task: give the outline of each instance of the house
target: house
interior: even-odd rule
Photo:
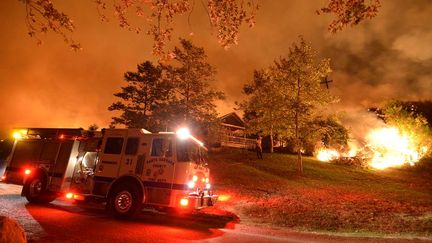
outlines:
[[[219,142],[221,147],[227,147],[249,149],[253,149],[255,145],[255,139],[248,138],[246,132],[245,123],[239,115],[235,112],[231,112],[219,118],[220,120],[221,130],[219,138]]]

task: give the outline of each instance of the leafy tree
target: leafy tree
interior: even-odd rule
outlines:
[[[215,81],[215,69],[210,64],[206,62],[206,56],[203,48],[197,47],[187,40],[180,39],[181,47],[175,47],[174,52],[174,61],[173,65],[165,64],[154,65],[148,61],[138,65],[138,72],[126,72],[124,76],[128,85],[122,88],[121,92],[113,94],[122,100],[114,103],[108,108],[111,111],[118,111],[122,112],[121,116],[113,118],[112,125],[121,124],[127,127],[133,127],[144,128],[155,131],[166,130],[172,130],[181,125],[186,125],[197,130],[203,130],[207,133],[216,129],[210,128],[217,123],[217,115],[215,101],[224,98],[224,94],[211,88],[210,84]]]
[[[280,83],[274,78],[274,74],[268,68],[263,70],[254,71],[254,77],[251,84],[246,84],[243,89],[243,93],[248,96],[247,100],[239,104],[240,108],[245,111],[245,119],[249,132],[262,134],[270,136],[270,152],[273,152],[273,139],[275,134],[284,131],[286,122],[282,107],[284,104],[283,96],[278,92]]]
[[[417,151],[422,151],[424,147],[430,150],[432,146],[432,132],[426,118],[422,115],[413,111],[415,110],[408,109],[404,106],[405,102],[397,101],[390,101],[385,105],[383,109],[385,123],[389,125],[398,128],[400,133],[412,139],[417,147],[416,148]]]
[[[176,123],[170,126],[174,126],[180,123],[186,124],[192,127],[195,126],[208,128],[210,124],[216,122],[217,115],[215,101],[217,100],[224,99],[224,93],[215,90],[209,85],[215,81],[216,69],[206,62],[206,56],[203,48],[194,46],[190,40],[180,39],[181,48],[177,47],[173,50],[175,63],[171,66],[165,66],[167,72],[168,78],[173,86],[174,93],[169,100],[170,105],[166,107],[165,114],[170,115],[166,119]]]
[[[28,31],[29,36],[34,38],[37,40],[37,44],[41,44],[43,42],[39,37],[40,34],[44,34],[51,31],[61,36],[66,43],[74,50],[81,50],[81,45],[72,39],[69,34],[75,30],[75,26],[70,18],[63,12],[57,9],[54,5],[50,0],[19,0],[25,4],[26,14],[26,23]]]
[[[95,0],[97,11],[102,21],[107,21],[109,18],[107,13],[112,13],[117,20],[121,28],[138,33],[144,33],[152,37],[153,43],[153,53],[165,59],[170,56],[166,49],[167,43],[171,40],[174,29],[173,25],[177,17],[194,11],[195,1],[191,0],[150,0],[146,1],[126,0]],[[211,24],[222,47],[227,48],[234,44],[238,44],[239,32],[241,26],[246,23],[252,28],[255,24],[255,16],[260,6],[252,0],[245,1],[235,0],[208,0],[203,2]],[[66,14],[58,9],[50,0],[18,0],[25,4],[27,26],[29,35],[37,40],[38,45],[42,42],[39,36],[50,31],[60,35],[67,44],[74,50],[81,50],[81,45],[69,36],[75,29],[72,19]],[[334,33],[349,25],[353,26],[366,19],[371,19],[377,15],[381,0],[328,0],[328,4],[316,12],[320,14],[324,13],[337,15],[329,26],[329,31]],[[145,24],[135,26],[131,22],[131,16],[135,16],[134,20],[143,20]],[[190,24],[190,17],[187,22]]]
[[[95,124],[91,124],[85,132],[84,132],[87,137],[94,137],[96,133],[99,128],[99,126],[98,125],[94,123]]]
[[[326,119],[320,119],[315,122],[319,125],[317,126],[322,129],[321,136],[321,140],[326,147],[334,147],[347,146],[348,144],[349,137],[349,133],[347,129],[333,117],[330,117]]]
[[[432,101],[430,100],[426,100],[422,101],[412,101],[404,102],[406,107],[407,105],[411,111],[415,114],[417,114],[421,115],[427,119],[430,128],[432,128]]]
[[[340,31],[347,26],[354,26],[358,24],[366,19],[371,19],[376,16],[377,16],[379,8],[381,7],[380,0],[330,0],[326,6],[317,11],[318,14],[325,13],[330,14],[334,14],[335,18],[328,27],[328,30],[333,33]]]
[[[125,81],[128,83],[127,86],[120,88],[123,90],[113,95],[121,99],[121,100],[114,103],[107,109],[110,111],[119,111],[123,113],[118,117],[113,117],[112,125],[121,124],[127,127],[142,128],[155,131],[160,130],[163,126],[162,119],[158,119],[158,111],[163,110],[167,104],[171,89],[170,83],[163,78],[163,68],[159,65],[155,66],[151,62],[147,61],[137,66],[137,72],[126,72],[124,76]]]
[[[386,107],[393,106],[401,106],[404,111],[405,112],[410,113],[414,116],[422,116],[427,120],[429,127],[431,127],[432,129],[432,101],[428,100],[420,101],[405,101],[395,100],[393,101],[387,102],[387,104],[383,107],[385,108],[372,107],[368,108],[368,111],[371,112],[375,113],[378,118],[383,120],[384,122],[385,118],[384,110]]]
[[[348,130],[333,116],[325,118],[319,116],[308,122],[307,126],[303,127],[300,133],[303,134],[301,140],[303,152],[302,154],[312,155],[316,151],[317,147],[337,148],[340,150],[348,149],[347,148],[349,136]],[[281,139],[285,147],[283,150],[288,151],[295,153],[296,142],[294,137],[286,137]]]
[[[320,85],[321,79],[326,76],[331,72],[329,59],[324,59],[317,62],[315,51],[300,37],[300,43],[294,43],[291,47],[289,53],[286,58],[280,58],[274,61],[273,65],[266,69],[255,73],[254,80],[252,85],[246,85],[244,89],[245,93],[249,96],[247,100],[239,105],[242,109],[249,112],[253,111],[255,115],[248,123],[252,130],[261,131],[268,135],[272,136],[274,132],[283,137],[292,138],[295,142],[295,147],[298,157],[298,173],[303,174],[302,152],[303,150],[303,143],[314,128],[310,126],[318,110],[327,104],[336,101],[335,97],[331,96],[326,89],[322,89]]]
[[[276,62],[275,71],[277,72],[277,76],[285,90],[283,96],[286,103],[285,110],[286,116],[294,120],[294,124],[288,124],[288,136],[294,137],[296,142],[296,147],[298,158],[298,171],[301,175],[303,171],[302,155],[303,145],[302,141],[308,136],[307,131],[311,129],[308,125],[313,118],[317,110],[328,103],[336,101],[336,98],[330,95],[326,89],[322,89],[320,83],[322,78],[328,75],[331,71],[329,59],[323,59],[318,62],[316,60],[316,52],[307,44],[302,37],[299,44],[294,43],[291,48],[287,58],[283,58]]]
[[[170,54],[165,51],[168,40],[170,41],[174,30],[173,25],[177,17],[194,11],[195,1],[191,0],[152,0],[146,1],[124,0],[115,0],[111,1],[103,0],[95,0],[97,11],[102,21],[107,21],[109,18],[107,12],[112,13],[117,20],[121,28],[138,33],[144,33],[150,36],[154,40],[153,53],[161,56]],[[206,3],[202,2],[206,9],[211,24],[216,31],[219,42],[225,48],[238,43],[238,35],[240,27],[246,22],[251,28],[255,23],[254,18],[259,6],[252,1],[245,1],[229,0],[207,0]],[[50,31],[60,35],[71,48],[75,50],[81,49],[80,44],[76,42],[70,37],[70,33],[74,31],[75,27],[70,17],[60,10],[49,0],[19,0],[25,4],[26,10],[26,22],[30,36],[36,38],[38,43],[42,43],[38,35]],[[146,24],[134,26],[131,20],[131,16],[135,16],[137,21],[141,20]]]

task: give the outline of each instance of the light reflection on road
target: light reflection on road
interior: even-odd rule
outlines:
[[[184,241],[197,240],[199,241],[220,236],[225,233],[221,229],[234,220],[233,218],[207,215],[185,216],[178,216],[164,215],[146,212],[140,215],[137,219],[129,221],[121,221],[113,219],[106,214],[103,208],[84,208],[59,200],[47,205],[38,205],[28,204],[24,197],[20,196],[21,187],[10,185],[0,183],[0,214],[13,218],[21,224],[25,230],[29,240],[40,241],[66,241],[90,242],[107,240],[111,242],[116,241],[141,242],[145,239],[145,241],[159,242],[164,241]]]

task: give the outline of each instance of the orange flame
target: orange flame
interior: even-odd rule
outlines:
[[[339,152],[333,149],[324,149],[322,148],[318,150],[316,157],[318,160],[326,162],[333,160],[338,159],[340,156]]]
[[[410,136],[401,132],[400,130],[394,127],[384,127],[386,128],[375,129],[370,132],[367,137],[368,142],[368,146],[372,151],[373,155],[370,164],[373,168],[380,169],[384,169],[390,167],[401,166],[405,164],[413,165],[417,162],[424,156],[428,149],[427,147],[421,147],[415,139],[414,136]]]
[[[219,195],[218,200],[218,201],[223,202],[227,201],[232,197],[230,195],[222,194],[223,195]]]

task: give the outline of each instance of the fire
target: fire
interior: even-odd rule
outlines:
[[[372,152],[372,156],[370,164],[373,168],[380,169],[384,169],[390,167],[400,166],[406,164],[413,165],[421,159],[423,155],[427,152],[428,148],[420,145],[416,140],[414,136],[409,136],[408,133],[404,133],[394,127],[386,127],[384,128],[374,129],[367,135],[368,146]]]
[[[322,149],[319,149],[316,156],[318,160],[327,162],[328,161],[334,160],[339,158],[340,156],[339,152],[333,149],[326,149],[320,148]]]
[[[413,165],[421,159],[427,153],[429,148],[423,145],[415,134],[403,131],[402,129],[394,127],[383,127],[370,130],[365,139],[367,143],[364,147],[359,148],[354,144],[349,144],[349,151],[341,153],[334,149],[328,149],[322,148],[317,151],[316,156],[318,160],[326,162],[344,157],[348,157],[350,158],[357,157],[363,160],[366,160],[371,167],[377,169],[383,169],[400,166],[407,164]]]
[[[222,194],[224,195],[219,195],[218,200],[219,201],[223,202],[227,201],[232,197],[230,195]]]

